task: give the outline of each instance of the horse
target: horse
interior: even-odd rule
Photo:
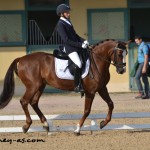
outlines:
[[[2,92],[0,96],[0,109],[5,108],[13,97],[15,88],[14,73],[20,78],[26,89],[24,94],[20,100],[21,105],[24,111],[26,118],[26,123],[22,128],[24,133],[26,133],[32,124],[32,120],[28,108],[29,103],[39,117],[44,129],[48,132],[49,128],[47,120],[39,108],[38,103],[41,96],[43,92],[45,87],[47,84],[58,89],[72,91],[74,90],[74,81],[72,80],[62,79],[58,78],[54,70],[55,66],[55,58],[53,54],[42,52],[36,52],[20,57],[16,58],[10,65],[7,71],[4,79],[4,83]],[[85,91],[84,95],[85,99],[84,111],[83,115],[79,121],[76,130],[73,132],[78,135],[80,134],[80,130],[91,111],[92,102],[93,102],[96,92],[98,92],[102,99],[107,103],[108,107],[108,112],[106,118],[100,122],[100,127],[101,129],[107,125],[111,120],[112,114],[114,107],[113,100],[110,98],[106,84],[107,85],[110,79],[110,74],[109,69],[110,65],[116,66],[116,71],[118,74],[122,74],[126,72],[126,64],[127,46],[128,42],[124,42],[115,40],[111,40],[107,39],[109,40],[104,40],[96,44],[91,46],[89,50],[90,64],[89,71],[87,75],[83,80],[83,86]]]

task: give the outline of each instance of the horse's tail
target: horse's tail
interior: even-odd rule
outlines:
[[[19,58],[16,58],[11,64],[8,70],[7,71],[7,72],[5,76],[3,88],[3,90],[0,96],[0,109],[4,108],[9,103],[12,98],[14,94],[15,85],[14,78],[14,70],[18,76],[17,69],[17,62],[19,62]]]

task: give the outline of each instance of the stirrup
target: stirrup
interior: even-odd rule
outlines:
[[[75,87],[74,91],[77,93],[78,92],[84,93],[84,89],[78,85],[79,86]]]
[[[78,86],[74,88],[74,90],[76,93],[80,92],[80,89],[79,84]]]

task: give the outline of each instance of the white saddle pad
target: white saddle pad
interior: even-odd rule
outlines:
[[[72,80],[74,79],[74,76],[70,75],[72,74],[70,73],[68,67],[66,70],[66,68],[68,65],[68,60],[64,60],[56,58],[55,59],[55,71],[58,78]],[[82,78],[85,78],[87,76],[89,69],[90,63],[89,58],[86,63],[86,67],[85,71],[82,75]]]

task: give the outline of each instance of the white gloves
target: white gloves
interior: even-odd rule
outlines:
[[[89,43],[86,39],[82,44],[82,48],[85,49],[89,46]]]

